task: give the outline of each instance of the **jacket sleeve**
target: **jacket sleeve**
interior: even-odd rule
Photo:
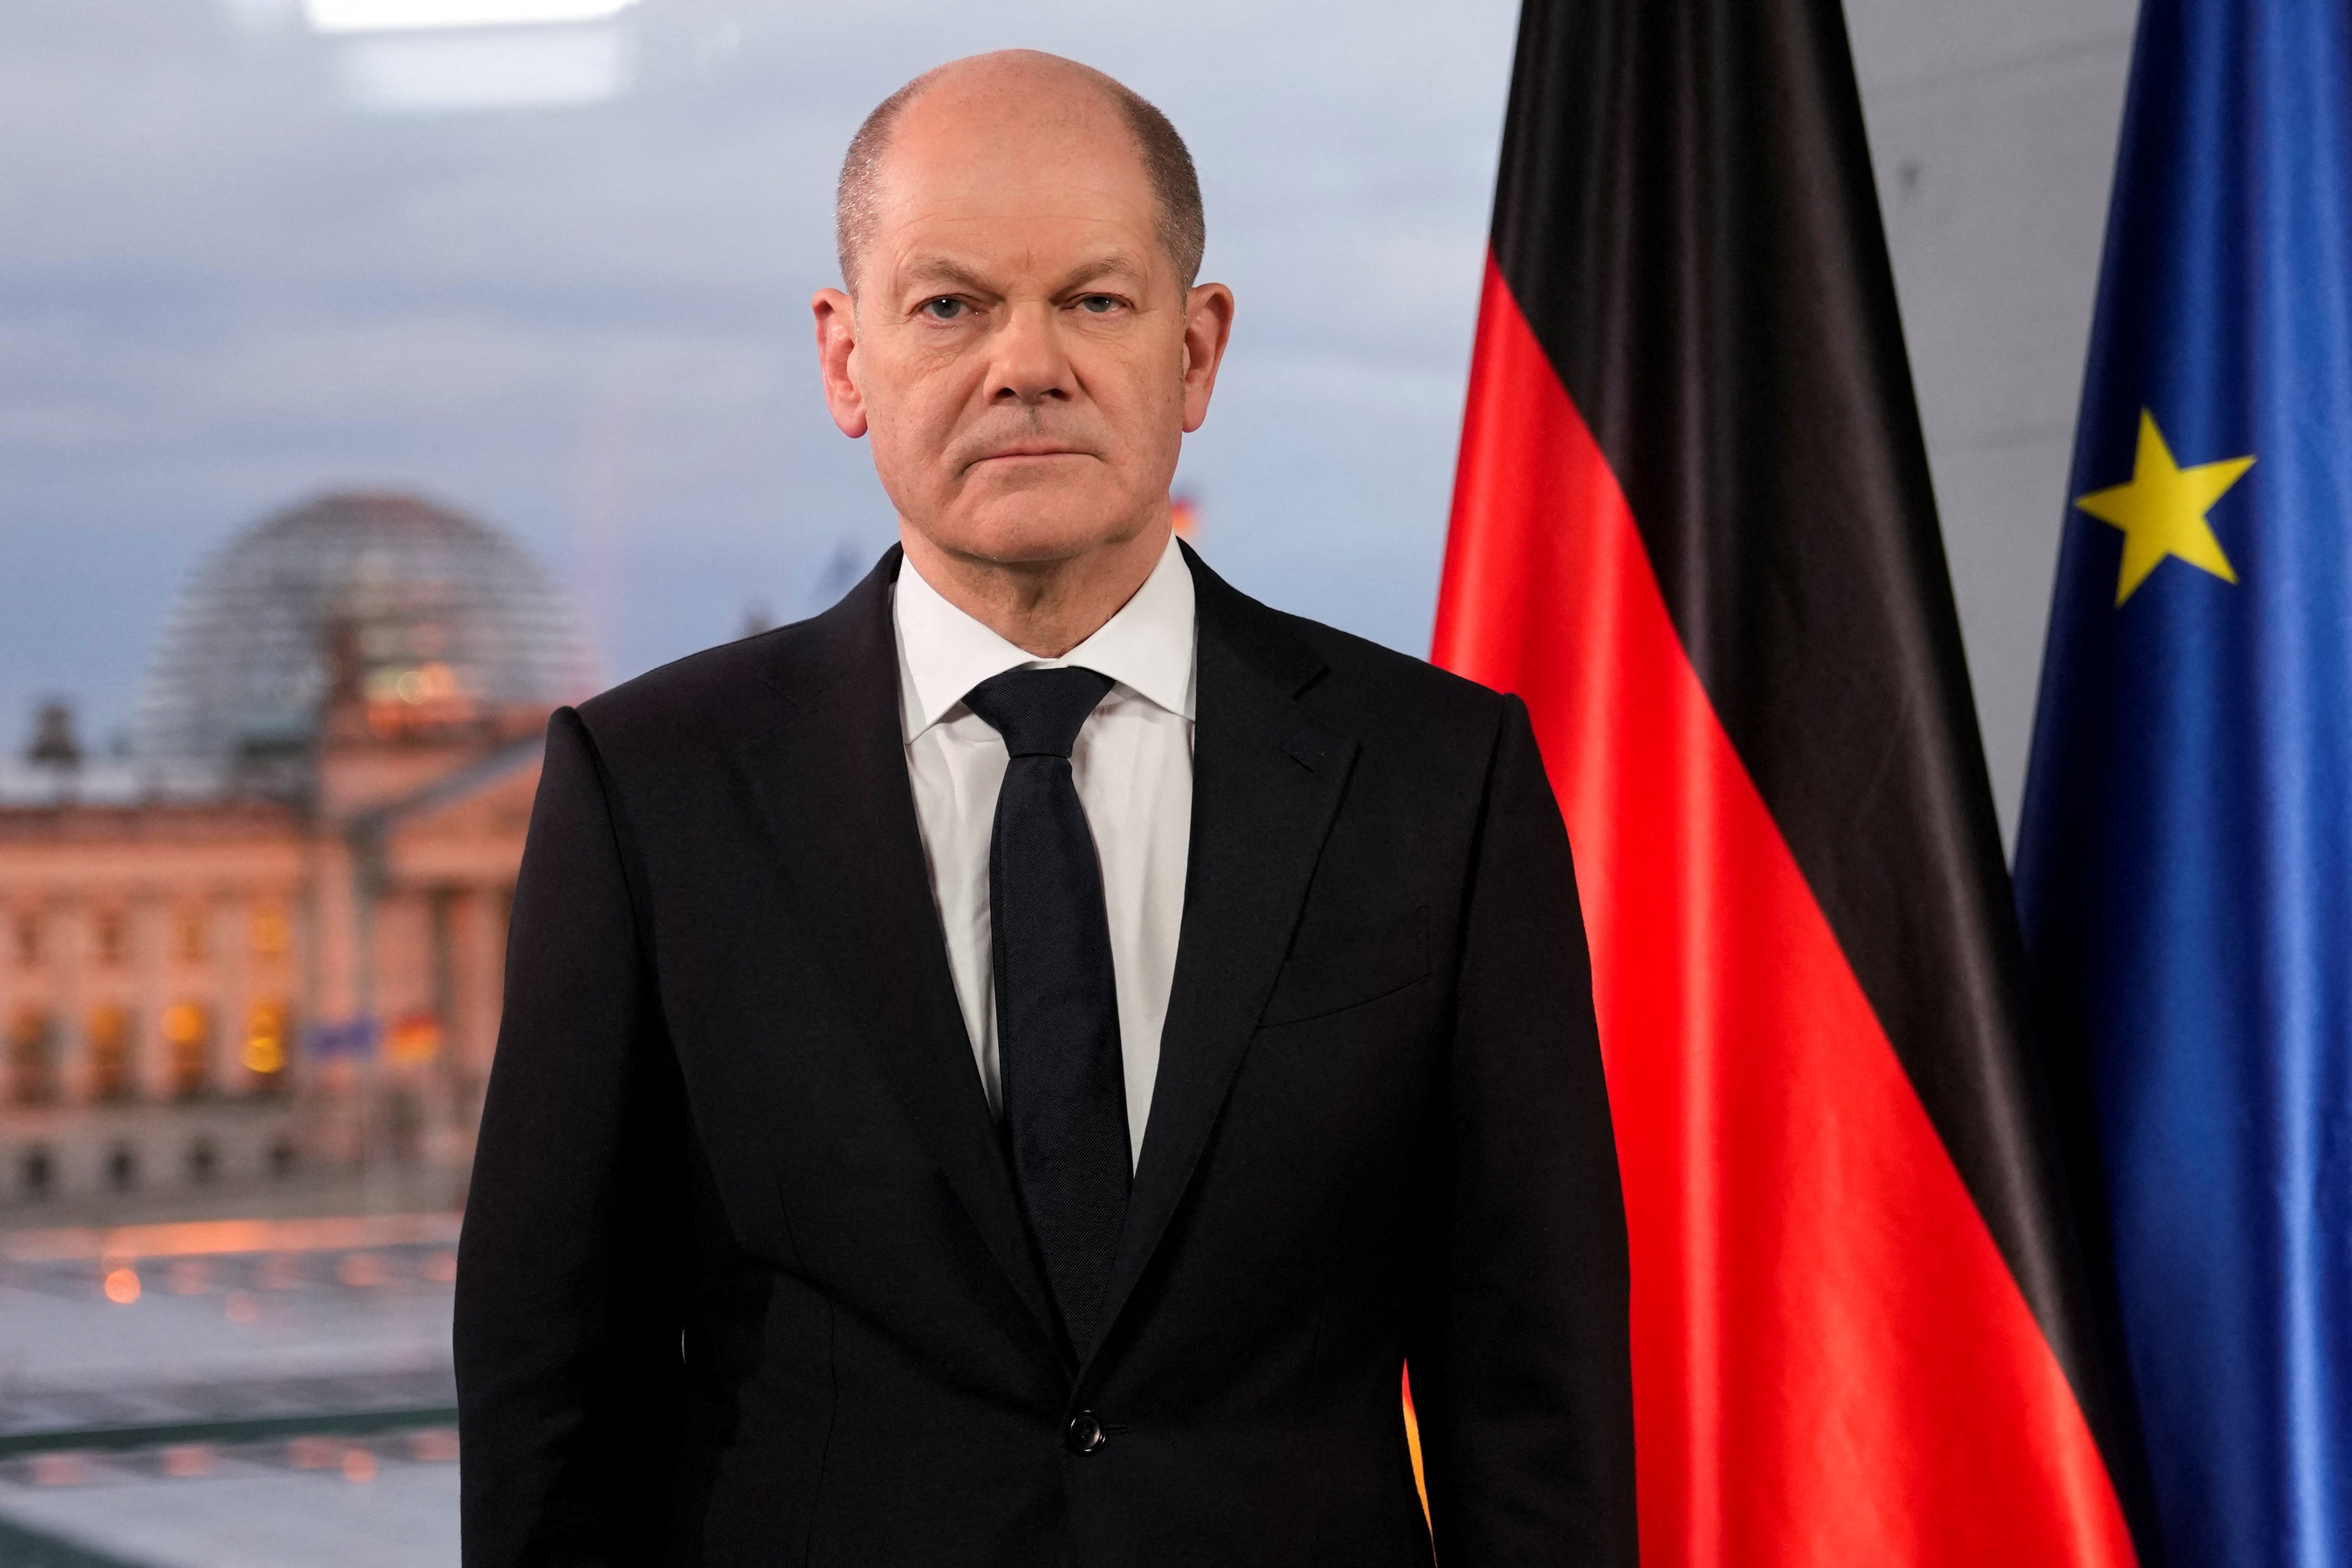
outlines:
[[[684,1408],[681,1334],[690,1271],[683,1100],[656,1005],[624,852],[626,840],[588,731],[574,711],[553,715],[511,915],[502,1023],[485,1104],[460,1243],[454,1335],[462,1442],[462,1549],[467,1568],[647,1563],[662,1560],[663,1522]]]
[[[1439,1213],[1443,1251],[1410,1359],[1438,1562],[1447,1568],[1491,1568],[1537,1563],[1578,1568],[1628,1568],[1637,1561],[1625,1219],[1591,994],[1589,960],[1569,841],[1522,702],[1508,700],[1487,784],[1465,923],[1448,1099],[1447,1180]]]

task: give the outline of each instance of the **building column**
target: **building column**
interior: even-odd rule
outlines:
[[[50,924],[56,939],[56,1001],[48,1047],[48,1061],[55,1101],[59,1106],[79,1105],[85,1100],[87,1076],[86,1013],[92,998],[88,978],[95,963],[94,913],[87,900],[78,899],[51,905]]]
[[[213,1093],[226,1098],[244,1098],[249,1080],[240,1060],[248,1022],[247,933],[240,918],[245,905],[235,892],[223,892],[206,900],[211,988],[215,998],[216,1023],[209,1043],[208,1081]]]
[[[464,889],[452,910],[452,957],[456,978],[451,1016],[447,1022],[452,1078],[461,1115],[469,1128],[478,1116],[481,1096],[495,1047],[499,1024],[503,963],[503,932],[499,916],[500,897],[496,889],[476,886]]]
[[[152,1102],[167,1100],[170,1090],[169,1047],[163,1032],[163,1016],[171,1002],[164,986],[169,958],[170,912],[167,903],[157,892],[146,891],[137,895],[126,912],[131,962],[135,970],[131,1072],[133,1099]]]

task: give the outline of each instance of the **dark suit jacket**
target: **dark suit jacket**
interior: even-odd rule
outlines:
[[[1079,1363],[1058,1334],[962,1026],[928,880],[901,738],[889,595],[897,551],[837,606],[814,619],[692,657],[554,716],[513,914],[505,1012],[463,1232],[456,1310],[467,1563],[520,1564],[1139,1565],[1425,1566],[1433,1548],[1411,1473],[1398,1383],[1408,1359],[1423,1435],[1436,1552],[1446,1566],[1631,1564],[1635,1559],[1624,1226],[1569,846],[1518,701],[1244,597],[1192,558],[1199,622],[1194,804],[1186,900],[1160,1074],[1097,1348]],[[1075,1453],[1070,1424],[1090,1414],[1108,1433],[1095,1452]]]

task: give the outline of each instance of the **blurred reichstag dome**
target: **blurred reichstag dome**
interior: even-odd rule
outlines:
[[[168,623],[136,706],[132,749],[144,761],[232,780],[242,767],[305,754],[316,742],[325,700],[341,681],[373,711],[407,710],[456,721],[576,700],[591,688],[593,672],[579,623],[563,595],[527,554],[483,523],[408,494],[348,491],[325,495],[257,523],[201,566]]]

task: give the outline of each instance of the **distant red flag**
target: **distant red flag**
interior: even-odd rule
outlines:
[[[2015,928],[1911,392],[1842,17],[1835,0],[1527,0],[1521,26],[1436,636],[1436,660],[1528,701],[1574,845],[1628,1206],[1643,1558],[1653,1568],[1777,1568],[1782,1564],[2122,1567],[2135,1558],[2098,1437],[2110,1430],[2038,1093],[2028,1072]]]

